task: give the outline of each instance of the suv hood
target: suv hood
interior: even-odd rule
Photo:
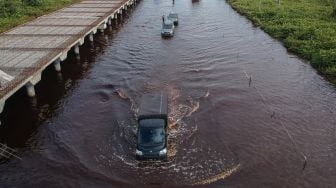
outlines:
[[[170,29],[164,29],[163,28],[162,33],[172,33],[172,30]]]
[[[158,152],[163,149],[165,148],[165,143],[163,142],[162,144],[151,146],[146,146],[138,145],[138,149],[144,152],[145,153],[147,153],[151,151],[154,152]]]

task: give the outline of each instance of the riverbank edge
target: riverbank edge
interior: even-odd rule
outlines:
[[[71,0],[70,2],[62,4],[63,5],[58,6],[48,7],[47,10],[36,8],[36,10],[40,10],[40,12],[35,13],[32,15],[25,14],[20,17],[14,18],[12,19],[15,21],[4,25],[0,27],[0,34],[2,34],[16,27],[24,24],[34,20],[42,16],[47,15],[56,11],[60,10],[69,6],[80,2],[84,0]],[[3,19],[7,19],[5,18],[0,18],[0,20]],[[56,1],[58,0],[54,0]]]
[[[322,76],[332,84],[335,86],[336,86],[336,73],[334,74],[329,74],[323,71],[323,69],[319,69],[319,68],[312,65],[312,59],[309,59],[305,57],[301,54],[296,51],[289,49],[289,46],[286,46],[284,42],[281,38],[277,38],[272,32],[268,32],[263,23],[259,22],[259,20],[253,18],[252,16],[245,12],[244,11],[234,4],[232,0],[225,0],[231,7],[234,10],[241,15],[245,17],[252,22],[252,24],[256,27],[258,27],[273,38],[280,42],[287,50],[287,51],[296,55],[307,62],[308,63],[316,70],[318,74]]]

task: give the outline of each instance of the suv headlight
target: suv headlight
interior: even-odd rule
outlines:
[[[167,149],[166,148],[162,149],[159,153],[159,155],[166,155],[167,153]]]
[[[143,152],[139,150],[136,149],[136,155],[141,156],[143,155]]]

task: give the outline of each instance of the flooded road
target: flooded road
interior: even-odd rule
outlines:
[[[37,99],[30,100],[23,89],[7,102],[5,110],[1,116],[0,141],[18,150],[18,154],[22,159],[2,160],[0,166],[0,187],[187,187],[256,187],[260,188],[303,187],[336,187],[336,87],[328,83],[307,64],[295,56],[288,53],[284,47],[237,13],[223,0],[176,0],[173,5],[171,1],[143,0],[121,20],[105,31],[104,35],[97,35],[93,44],[86,43],[81,49],[81,56],[79,60],[72,54],[62,65],[62,74],[58,75],[50,67],[44,72],[42,80],[37,87]],[[141,163],[135,160],[135,119],[142,94],[165,90],[169,96],[169,158],[167,162]],[[161,39],[161,14],[167,14],[172,10],[179,13],[179,25],[173,38]]]

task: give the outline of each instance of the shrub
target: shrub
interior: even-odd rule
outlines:
[[[336,17],[336,0],[332,0],[334,1],[333,4],[333,16]]]
[[[336,50],[334,49],[330,50],[321,50],[313,55],[312,61],[312,65],[317,68],[322,70],[327,74],[335,74],[336,54]]]
[[[22,0],[22,3],[29,6],[38,6],[42,5],[43,1],[42,3],[42,0]]]
[[[7,17],[12,15],[16,13],[17,11],[17,6],[18,6],[16,2],[17,1],[9,0],[0,0],[0,17]]]

